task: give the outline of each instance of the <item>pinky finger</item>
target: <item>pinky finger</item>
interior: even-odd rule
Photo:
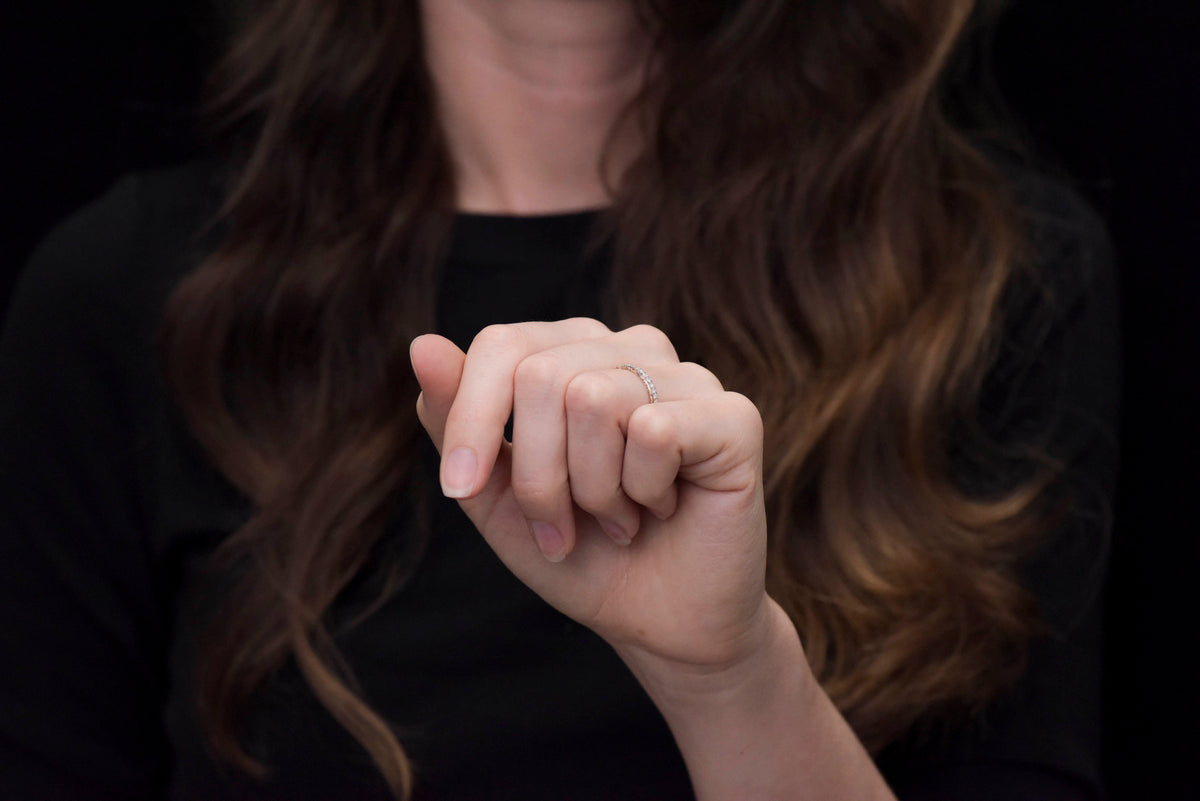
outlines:
[[[761,483],[762,422],[753,404],[743,396],[731,391],[690,400],[649,404],[637,408],[629,418],[621,487],[629,497],[663,520],[675,513],[679,479],[711,492],[748,492]]]

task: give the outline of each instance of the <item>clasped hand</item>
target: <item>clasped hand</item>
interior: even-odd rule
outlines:
[[[512,572],[555,608],[601,635],[626,659],[701,671],[722,669],[750,657],[766,636],[771,617],[765,589],[766,528],[762,486],[762,423],[756,408],[745,396],[726,391],[714,375],[697,364],[681,363],[666,335],[647,325],[614,332],[596,320],[578,319],[487,327],[464,353],[443,336],[419,336],[411,345],[412,364],[422,391],[417,403],[418,417],[441,453],[441,480],[445,494],[456,499],[496,553]],[[635,363],[652,378],[660,399],[650,404],[646,385],[637,374],[616,366]],[[512,442],[503,435],[511,414]]]

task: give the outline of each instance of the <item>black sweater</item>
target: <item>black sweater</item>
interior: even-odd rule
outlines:
[[[262,785],[220,766],[207,755],[190,698],[207,554],[245,518],[246,503],[204,459],[163,389],[153,338],[164,299],[176,281],[214,245],[199,234],[219,200],[211,168],[199,166],[127,179],[53,233],[31,261],[13,297],[0,349],[0,798],[383,798],[384,787],[365,755],[311,696],[293,665],[283,668],[256,701],[249,715],[247,742],[273,769]],[[435,495],[433,539],[414,578],[379,611],[337,638],[370,703],[395,724],[418,769],[417,799],[522,798],[597,799],[687,799],[691,792],[681,758],[660,715],[605,642],[548,607],[505,569],[453,503]],[[1024,324],[1027,301],[1013,301],[1010,330],[987,385],[984,407],[998,431],[1027,427],[1029,420],[1054,420],[1054,453],[1068,462],[1075,507],[1026,571],[1054,633],[1036,646],[1028,673],[1016,689],[970,725],[895,744],[878,761],[901,798],[1087,798],[1099,792],[1100,636],[1097,613],[1106,539],[1102,509],[1113,479],[1116,407],[1116,316],[1111,263],[1104,233],[1075,197],[1051,184],[1023,174],[1017,184],[1033,224],[1039,275],[1046,279],[1054,312],[1049,327]],[[573,214],[533,218],[460,216],[438,298],[439,329],[461,345],[487,323],[598,315],[598,275],[581,257],[593,217]],[[366,581],[338,603],[352,608],[372,590]],[[397,519],[382,544],[405,537],[406,520]]]

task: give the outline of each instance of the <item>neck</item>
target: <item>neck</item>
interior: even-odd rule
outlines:
[[[428,64],[435,91],[438,115],[455,165],[458,207],[463,211],[520,214],[548,213],[600,207],[610,202],[610,191],[641,148],[635,124],[616,125],[641,88],[649,45],[629,0],[421,0],[423,30]]]

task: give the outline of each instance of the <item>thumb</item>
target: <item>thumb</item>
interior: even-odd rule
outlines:
[[[458,390],[466,355],[449,340],[439,335],[427,334],[415,338],[410,346],[410,358],[414,372],[421,389],[416,406],[418,418],[437,448],[441,451],[447,417]]]
[[[458,393],[466,355],[449,340],[438,335],[428,334],[415,338],[410,346],[410,357],[415,375],[421,388],[416,407],[418,418],[438,450],[442,452],[446,424],[451,407]],[[459,499],[459,504],[482,532],[497,503],[504,495],[509,479],[507,453],[502,446],[501,457],[493,468],[485,487],[471,499]]]

